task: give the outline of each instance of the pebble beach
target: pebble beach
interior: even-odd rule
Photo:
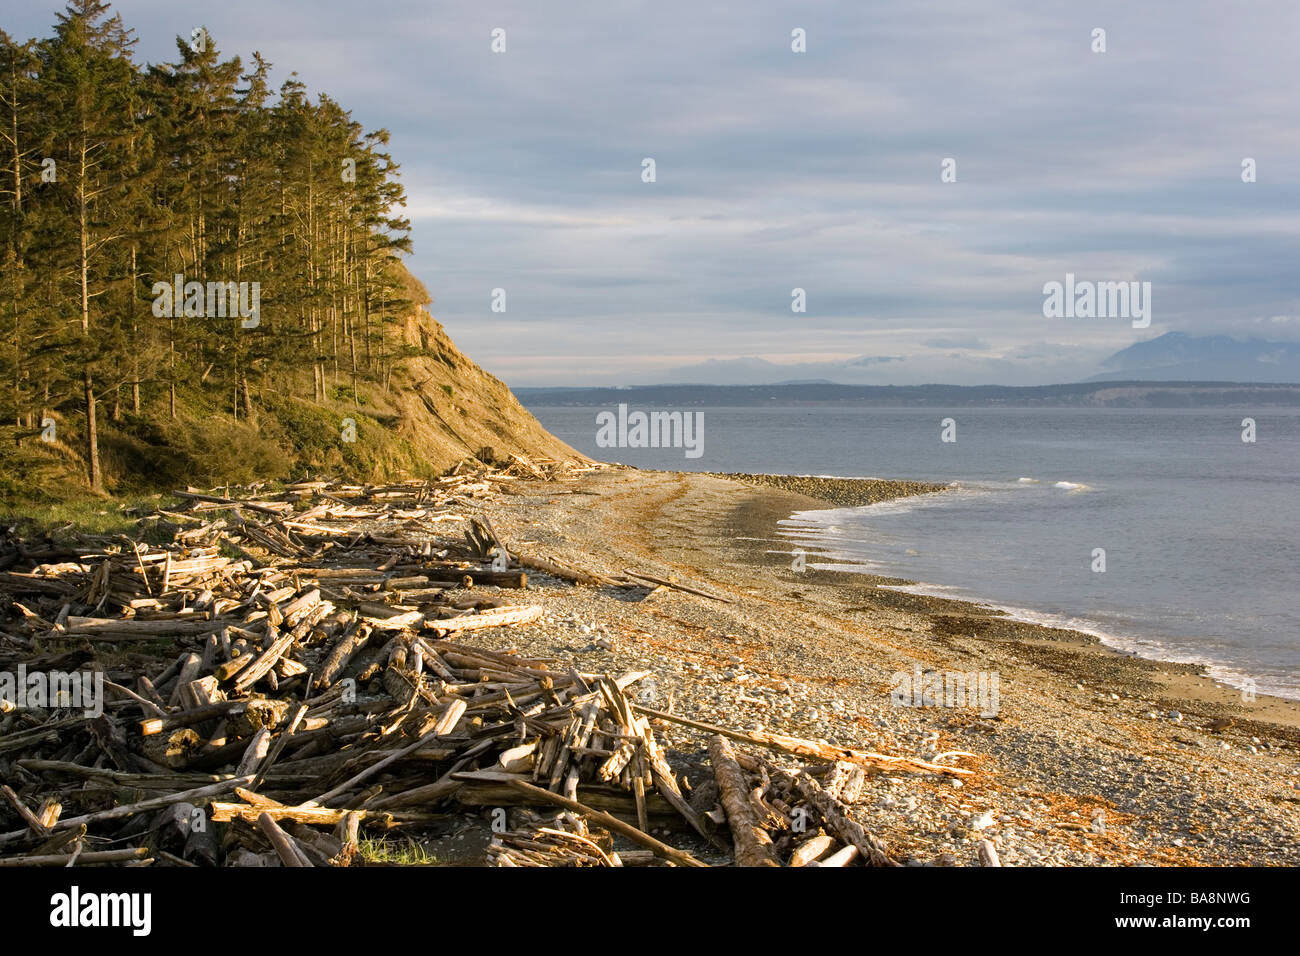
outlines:
[[[481,632],[482,645],[571,662],[586,671],[650,670],[648,705],[707,723],[790,734],[839,745],[941,761],[975,771],[967,777],[875,774],[854,808],[854,815],[908,865],[978,865],[981,841],[991,842],[1003,865],[1295,865],[1300,862],[1300,703],[1266,696],[1244,701],[1242,692],[1213,682],[1198,666],[1146,660],[1111,651],[1091,635],[1019,622],[991,607],[891,590],[902,580],[840,571],[793,568],[778,522],[797,511],[874,502],[909,494],[942,493],[942,487],[921,482],[653,472],[615,466],[565,484],[522,482],[484,508],[505,541],[608,576],[633,570],[716,596],[718,600],[661,586],[641,593],[577,586],[533,574],[528,600],[545,608],[543,620],[524,627]],[[997,707],[956,705],[900,703],[899,675],[994,674]],[[701,745],[693,730],[674,724],[667,732],[681,762]],[[689,779],[708,775],[686,762],[678,767]]]

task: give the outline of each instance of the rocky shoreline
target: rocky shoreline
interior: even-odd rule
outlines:
[[[936,489],[927,483],[767,476],[723,477],[520,459],[503,471],[474,466],[429,482],[370,487],[311,480],[242,499],[184,491],[181,504],[140,517],[136,540],[79,537],[80,544],[15,542],[2,582],[20,605],[3,634],[5,663],[49,672],[90,668],[113,693],[101,714],[58,718],[32,699],[2,705],[0,775],[15,782],[0,839],[12,848],[5,865],[57,865],[88,848],[89,861],[133,865],[299,865],[299,853],[332,867],[363,858],[359,809],[378,812],[370,835],[396,825],[420,845],[419,859],[446,865],[731,865],[1144,865],[1295,865],[1300,862],[1300,701],[1249,699],[1189,666],[1124,656],[1087,635],[1014,621],[996,608],[899,591],[900,580],[792,562],[780,522],[797,512]],[[207,801],[222,842],[192,842],[168,822]],[[598,802],[624,817],[602,822],[641,849],[611,842],[573,854],[574,842],[599,815]],[[576,817],[537,815],[555,804],[558,771]],[[806,832],[794,824],[799,812],[817,812]],[[495,826],[504,800],[513,830]]]
[[[948,486],[937,483],[888,479],[729,473],[709,473],[713,477],[727,479],[753,485],[773,488],[813,498],[841,507],[856,507],[874,504],[897,498],[946,491]]]
[[[523,486],[489,510],[502,535],[608,575],[632,566],[722,597],[732,604],[664,588],[639,602],[597,588],[542,589],[534,598],[547,612],[537,626],[481,634],[487,646],[573,661],[586,669],[650,669],[658,706],[707,722],[796,734],[836,744],[929,758],[961,751],[961,764],[979,771],[967,780],[876,775],[854,812],[910,864],[975,865],[981,840],[991,841],[1005,865],[1297,865],[1300,853],[1294,838],[1300,818],[1300,703],[1261,696],[1250,703],[1191,666],[1133,658],[1111,651],[1091,636],[1014,621],[993,608],[882,588],[901,580],[831,571],[793,572],[777,523],[794,512],[850,501],[821,479],[664,473],[612,467],[565,489]],[[995,716],[972,707],[896,705],[898,675],[997,674],[1000,700]],[[852,493],[880,501],[887,491],[925,493],[938,489],[924,482],[879,482]],[[684,743],[692,731],[674,727],[670,735]]]

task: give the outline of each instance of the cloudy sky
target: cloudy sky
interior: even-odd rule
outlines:
[[[1296,119],[1300,6],[1294,2],[1002,0],[996,13],[959,0],[640,2],[496,2],[224,0],[220,5],[124,0],[114,5],[138,35],[137,58],[155,62],[174,58],[174,37],[204,23],[226,53],[262,52],[276,67],[275,86],[295,69],[313,91],[327,91],[368,128],[387,126],[408,194],[415,252],[410,264],[436,298],[431,310],[470,356],[514,386],[829,378],[840,382],[1037,384],[1081,379],[1116,349],[1173,330],[1300,341],[1300,139]],[[1044,318],[1043,285],[1069,272],[1083,280],[1152,282],[1152,322],[1143,330],[1120,318]],[[60,4],[36,0],[4,14],[4,29],[17,36],[47,35]],[[807,312],[791,312],[791,289],[806,289]],[[506,313],[491,312],[492,289],[506,289]],[[1242,160],[1255,159],[1258,182],[1242,183]],[[956,162],[956,182],[940,182],[941,162]],[[656,183],[641,181],[646,157],[656,160]],[[795,28],[806,31],[806,53],[790,49]],[[493,29],[505,30],[506,52],[491,51]],[[1105,29],[1106,52],[1093,52],[1095,28]]]

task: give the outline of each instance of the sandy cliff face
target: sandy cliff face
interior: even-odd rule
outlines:
[[[419,352],[403,360],[383,398],[391,404],[397,433],[412,444],[432,466],[442,469],[487,447],[500,459],[516,453],[530,457],[579,458],[583,456],[547,432],[499,379],[484,370],[459,350],[443,328],[425,309],[416,307],[406,319],[405,342]]]

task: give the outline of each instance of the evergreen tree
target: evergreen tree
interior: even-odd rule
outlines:
[[[62,315],[71,315],[74,338],[59,341],[72,366],[78,369],[85,416],[85,452],[90,486],[102,490],[95,383],[96,373],[122,351],[121,313],[108,307],[108,296],[122,272],[113,259],[120,258],[122,240],[132,231],[120,201],[129,172],[123,158],[128,152],[123,116],[129,111],[135,71],[129,53],[134,40],[117,15],[108,17],[108,5],[97,0],[73,0],[59,16],[54,38],[39,45],[43,140],[56,164],[57,180],[52,206],[53,218],[45,233],[52,270],[50,296]]]
[[[31,204],[30,193],[25,193],[25,181],[37,166],[33,127],[37,95],[35,42],[17,43],[0,29],[0,148],[4,149],[0,173],[0,235],[4,240],[0,252],[0,294],[3,298],[4,332],[4,350],[0,360],[9,390],[7,416],[19,427],[32,427],[31,390],[24,344],[31,312],[26,297],[27,278],[25,265],[26,249],[30,241],[27,211]]]
[[[409,304],[400,257],[410,251],[409,222],[398,213],[405,201],[385,130],[367,133],[340,104],[324,94],[313,103],[295,73],[272,94],[269,64],[256,52],[246,73],[239,58],[223,59],[208,33],[177,41],[178,62],[139,69],[132,61],[133,35],[102,0],[70,0],[48,39],[19,43],[0,32],[0,375],[3,418],[30,431],[49,413],[80,425],[59,434],[78,437],[91,488],[104,487],[98,439],[105,403],[113,420],[162,412],[177,419],[182,392],[199,406],[256,425],[258,401],[286,395],[321,403],[339,398],[345,384],[355,401],[364,382],[385,382],[400,353],[401,331],[388,331]],[[172,295],[176,275],[199,286],[255,284],[260,291],[260,323],[248,328],[227,296],[225,316],[210,314],[211,298]]]

